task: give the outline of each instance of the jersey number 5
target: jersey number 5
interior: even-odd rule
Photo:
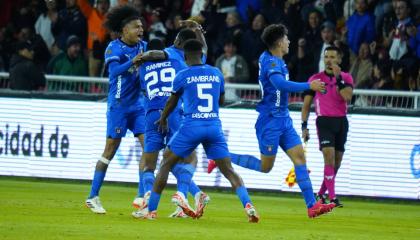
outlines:
[[[198,111],[201,112],[212,112],[213,110],[213,97],[211,94],[202,92],[205,89],[212,89],[212,84],[210,83],[199,83],[198,85],[197,83],[197,88],[198,98],[201,100],[206,100],[207,102],[207,106],[199,105],[198,106]]]

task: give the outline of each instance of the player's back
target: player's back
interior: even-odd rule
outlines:
[[[167,100],[171,94],[173,81],[178,71],[185,68],[182,63],[176,60],[170,58],[162,61],[154,62],[147,62],[141,65],[140,70],[140,77],[142,88],[146,94],[145,106],[146,112],[151,111],[149,110],[163,109],[165,105]]]
[[[219,102],[220,96],[224,91],[224,81],[223,76],[219,69],[205,64],[200,65],[193,65],[179,72],[174,80],[173,91],[182,94],[181,98],[182,98],[184,110],[184,116],[183,123],[203,125],[212,124],[216,123],[220,124],[219,113]]]
[[[137,74],[136,66],[132,65],[128,69],[128,70],[121,73],[109,72],[109,80],[108,103],[110,106],[117,107],[128,108],[132,106],[142,105],[140,91],[140,83]],[[147,44],[143,41],[131,46],[124,43],[119,39],[110,42],[105,52],[105,64],[107,68],[114,61],[119,63],[119,65],[128,64],[138,53],[143,52]]]
[[[289,73],[287,69],[286,65],[283,60],[271,54],[267,51],[265,51],[260,55],[259,62],[259,83],[261,88],[262,94],[262,98],[257,107],[257,111],[263,114],[271,114],[276,117],[289,117],[288,104],[288,91],[281,91],[274,86],[269,79],[271,75],[276,74],[280,74],[284,76],[287,82],[289,79]]]

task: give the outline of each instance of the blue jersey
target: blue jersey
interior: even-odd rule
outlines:
[[[198,121],[219,121],[219,103],[220,95],[224,93],[224,79],[222,74],[219,69],[205,64],[200,65],[195,65],[181,71],[176,76],[173,85],[173,92],[181,97],[183,104],[183,113],[184,117],[183,122]]]
[[[110,42],[105,52],[105,64],[108,68],[109,72],[109,82],[108,105],[110,106],[129,107],[135,105],[142,105],[142,99],[140,91],[140,84],[138,76],[137,77],[138,72],[135,66],[131,62],[134,57],[139,53],[144,51],[148,43],[141,41],[135,45],[131,46],[126,44],[119,39],[113,40],[115,41]],[[113,61],[118,62],[120,72],[114,72],[109,70],[109,66]]]
[[[271,75],[277,73],[283,75],[286,81],[289,81],[289,73],[285,62],[281,59],[275,56],[271,55],[268,51],[264,51],[260,56],[259,61],[259,83],[261,88],[262,94],[262,99],[259,103],[257,107],[257,111],[262,114],[266,114],[270,113],[276,117],[285,117],[289,116],[288,103],[288,96],[289,92],[285,91],[281,91],[276,88],[269,79]]]
[[[182,70],[188,67],[184,60],[184,54],[182,50],[172,46],[164,49],[168,56],[167,60],[156,62],[147,62],[141,65],[140,70],[140,75],[141,87],[146,93],[145,108],[147,113],[149,110],[163,109],[165,105],[167,100],[171,94],[173,81],[177,73]]]

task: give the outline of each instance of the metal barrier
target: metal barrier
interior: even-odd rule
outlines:
[[[380,109],[419,110],[420,108],[420,92],[396,91],[374,90],[355,89],[352,103],[353,107]],[[81,77],[56,75],[46,75],[46,89],[51,92],[73,92],[89,94],[106,94],[108,91],[108,78]],[[225,97],[230,106],[246,104],[255,104],[260,101],[261,95],[260,85],[255,84],[237,84],[225,83]],[[9,84],[8,79],[10,75],[6,72],[0,72],[0,88],[8,88]],[[303,93],[291,93],[289,97],[289,103],[303,103]]]

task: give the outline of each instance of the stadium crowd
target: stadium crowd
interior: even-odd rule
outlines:
[[[44,80],[42,74],[82,76],[104,76],[108,74],[103,70],[104,50],[110,41],[118,37],[115,33],[108,33],[102,25],[109,8],[117,5],[132,4],[143,15],[144,41],[159,38],[168,46],[172,44],[180,27],[179,21],[183,19],[192,19],[201,24],[206,32],[206,39],[209,47],[207,63],[219,67],[228,83],[258,84],[258,59],[264,48],[260,36],[265,26],[272,23],[283,23],[289,28],[290,52],[286,57],[292,80],[305,83],[312,74],[324,70],[322,51],[329,46],[338,46],[344,53],[341,69],[351,73],[354,79],[356,88],[416,91],[420,90],[420,9],[418,1],[400,0],[229,0],[21,0],[5,0],[0,2],[0,71],[11,72],[9,88],[31,90],[42,89]],[[38,76],[32,82],[28,76]]]

